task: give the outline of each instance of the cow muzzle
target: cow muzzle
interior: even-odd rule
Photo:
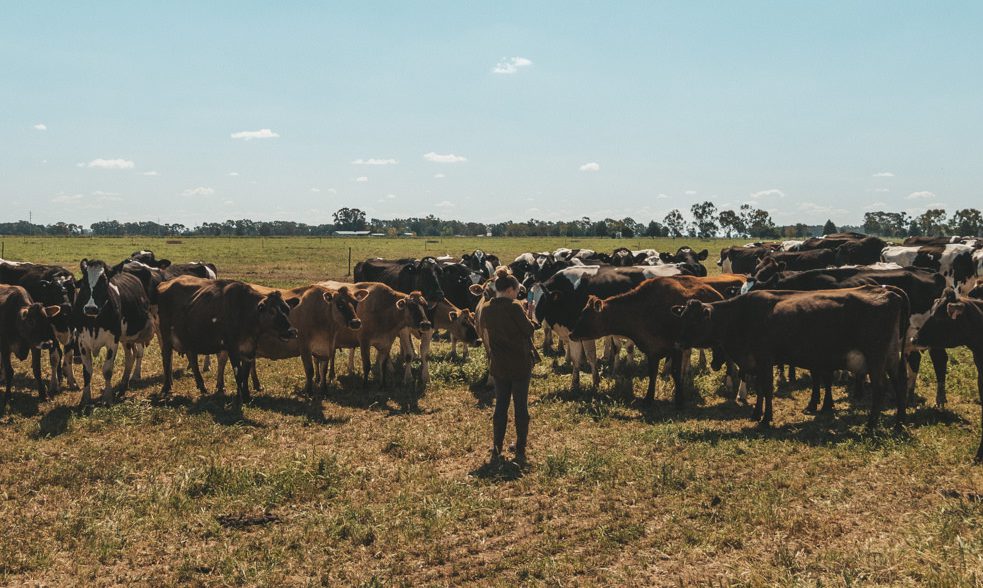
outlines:
[[[432,328],[432,324],[428,321],[422,321],[419,326],[420,331],[425,332],[429,332]]]
[[[87,305],[83,308],[83,312],[85,316],[93,317],[98,316],[99,312],[99,307],[94,305],[90,306],[91,305]]]
[[[483,340],[479,338],[474,340],[475,341],[471,343],[471,347],[479,347],[483,345]]]
[[[43,341],[38,345],[39,349],[43,350],[47,350],[52,348],[52,344],[53,345],[51,341]]]
[[[280,337],[284,340],[290,340],[298,338],[298,332],[296,328],[291,327],[287,330],[285,334]]]
[[[361,320],[356,318],[349,321],[348,324],[349,329],[354,330],[358,330],[361,328],[362,324]]]

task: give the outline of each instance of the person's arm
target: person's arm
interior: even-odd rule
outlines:
[[[516,303],[511,305],[512,315],[520,332],[524,336],[529,337],[534,333],[535,329],[534,325],[528,319],[520,304]]]

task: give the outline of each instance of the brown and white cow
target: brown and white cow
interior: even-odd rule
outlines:
[[[772,422],[773,367],[782,364],[796,365],[820,374],[828,374],[835,370],[848,370],[856,374],[869,374],[874,390],[868,426],[875,426],[888,377],[894,383],[897,402],[897,427],[903,422],[905,407],[905,369],[901,358],[904,334],[908,324],[908,302],[903,292],[895,287],[861,286],[856,288],[804,292],[792,291],[756,291],[724,301],[709,304],[694,300],[673,309],[680,318],[680,338],[683,345],[693,346],[717,344],[737,363],[743,373],[752,376],[757,395],[753,418],[768,426]]]
[[[170,395],[172,385],[172,355],[174,351],[188,355],[197,387],[202,394],[206,393],[205,385],[197,363],[197,355],[227,353],[235,373],[238,400],[244,402],[249,400],[248,379],[262,337],[269,335],[286,340],[297,338],[297,331],[289,322],[290,309],[300,304],[298,299],[284,300],[279,291],[264,293],[245,283],[232,280],[212,280],[183,276],[163,283],[158,288],[158,304],[163,376],[162,396]]]
[[[5,380],[5,391],[2,404],[0,404],[0,415],[4,414],[11,399],[11,390],[13,378],[13,369],[10,358],[12,352],[23,362],[32,351],[52,348],[55,343],[55,336],[51,320],[60,314],[62,308],[58,305],[45,306],[33,300],[24,288],[19,286],[0,285],[0,362]],[[33,361],[32,366],[37,389],[41,398],[47,398],[39,361]]]

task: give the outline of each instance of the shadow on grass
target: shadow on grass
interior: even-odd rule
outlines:
[[[62,434],[67,430],[69,421],[73,415],[81,410],[74,407],[64,405],[60,405],[53,408],[42,416],[38,423],[38,428],[30,433],[29,437],[34,440],[58,436]]]
[[[347,423],[349,419],[337,418],[326,418],[323,412],[321,396],[316,393],[309,396],[301,396],[298,389],[298,395],[293,397],[264,395],[253,395],[249,406],[259,409],[278,413],[287,416],[305,417],[310,423],[325,425],[335,425]]]
[[[493,459],[468,473],[473,477],[493,482],[507,482],[519,479],[524,476],[526,468],[516,462],[503,459]]]
[[[407,383],[400,382],[392,383],[393,378],[387,378],[387,387],[382,387],[381,382],[370,380],[367,387],[359,375],[353,376],[340,376],[336,385],[323,394],[325,400],[340,406],[365,410],[384,410],[391,416],[406,414],[423,414],[418,402],[423,395],[422,385],[418,382],[414,381]],[[391,406],[390,401],[395,403],[396,407]]]

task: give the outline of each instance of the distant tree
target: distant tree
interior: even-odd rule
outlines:
[[[923,235],[930,236],[943,236],[946,223],[946,211],[943,209],[929,209],[917,218],[921,227]]]
[[[979,236],[983,230],[983,216],[979,210],[974,208],[957,210],[949,222],[950,231],[953,235],[966,236]]]
[[[740,215],[731,210],[724,210],[719,213],[718,220],[721,229],[727,238],[736,237],[745,235],[747,229]]]
[[[678,209],[673,209],[664,217],[663,222],[668,231],[669,235],[675,238],[682,237],[686,228],[686,222],[681,213]]]
[[[754,208],[748,204],[743,204],[740,208],[740,217],[746,228],[747,235],[751,237],[766,238],[773,238],[777,236],[777,230],[773,221],[770,215],[766,210]]]
[[[667,235],[667,231],[665,227],[660,223],[654,220],[653,220],[648,223],[644,235],[648,237],[661,237]]]
[[[597,236],[608,236],[608,224],[603,221],[598,221],[593,224],[591,230],[592,235]]]
[[[716,205],[709,201],[705,201],[691,206],[691,213],[694,219],[694,227],[698,236],[702,238],[711,238],[715,236],[718,230]]]
[[[339,230],[363,230],[366,226],[366,216],[365,212],[357,208],[351,208],[345,207],[340,209],[333,214],[334,223]]]
[[[829,219],[828,219],[823,227],[823,234],[826,235],[832,234],[837,232],[837,228],[835,224]]]
[[[920,224],[914,219],[912,219],[909,225],[907,236],[912,237],[917,237],[922,235],[922,230]]]

